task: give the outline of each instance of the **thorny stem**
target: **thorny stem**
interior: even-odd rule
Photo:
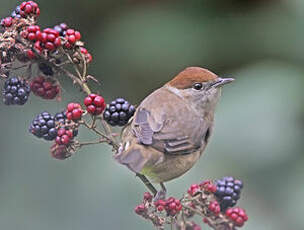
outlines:
[[[94,126],[90,125],[86,122],[84,121],[80,121],[80,124],[82,124],[86,127],[94,132],[105,139],[108,144],[112,145],[113,149],[116,151],[118,150],[119,146],[118,144],[113,142],[111,138],[107,135],[103,133]]]
[[[98,144],[106,142],[106,140],[104,139],[100,139],[95,141],[90,141],[78,143],[79,144],[79,148],[80,147],[88,145]]]
[[[202,216],[203,217],[205,216],[200,212],[193,208],[184,204],[182,204],[183,208],[188,209],[197,214],[198,215]]]

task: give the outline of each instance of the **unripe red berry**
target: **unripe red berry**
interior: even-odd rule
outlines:
[[[74,35],[69,35],[68,38],[69,43],[74,44],[76,41],[76,39]]]
[[[75,121],[77,121],[81,119],[83,112],[81,108],[80,104],[76,103],[69,103],[67,107],[67,111],[66,113],[67,119]]]
[[[50,78],[46,78],[41,76],[34,78],[31,82],[31,89],[34,94],[43,98],[44,99],[54,99],[60,92],[60,87],[55,80],[54,80]]]
[[[79,31],[75,31],[74,36],[75,34],[75,38],[77,41],[81,39],[81,35]]]
[[[84,101],[84,105],[86,106],[90,106],[92,103],[93,102],[92,97],[89,96],[85,98]]]
[[[51,148],[51,156],[56,159],[61,160],[63,160],[71,156],[71,153],[69,153],[67,147],[64,145],[59,145],[55,143],[54,143]]]
[[[1,24],[5,27],[10,27],[13,23],[13,18],[11,17],[8,17],[4,18],[1,22]]]
[[[210,202],[210,203],[208,207],[208,209],[216,215],[218,215],[220,212],[221,211],[219,203],[217,201],[214,201]]]
[[[65,145],[65,146],[69,145],[73,138],[73,132],[64,128],[60,128],[57,132],[57,136],[55,140],[58,145]]]
[[[136,206],[134,210],[136,214],[140,215],[143,214],[146,209],[144,205],[145,204],[141,204],[137,206]]]
[[[81,118],[82,114],[82,110],[80,109],[74,109],[72,112],[72,114],[73,120],[77,120]]]
[[[161,205],[157,207],[157,210],[161,212],[162,211],[164,210],[164,206]]]
[[[225,214],[228,218],[234,222],[236,226],[240,227],[244,225],[244,224],[248,219],[248,217],[245,211],[245,210],[242,209],[238,207],[233,207],[235,208],[230,208],[226,210]]]
[[[151,202],[153,198],[154,197],[150,194],[152,193],[146,192],[144,194],[144,198],[142,198],[146,201]]]
[[[57,47],[61,46],[61,39],[58,37],[57,37],[54,42],[55,46]]]
[[[50,42],[46,42],[45,44],[45,48],[49,50],[50,51],[54,50],[55,48],[54,44]]]
[[[94,94],[90,94],[84,99],[84,103],[87,109],[88,113],[92,114],[93,115],[98,115],[102,113],[106,106],[104,99],[102,96]]]
[[[29,59],[35,59],[36,57],[35,53],[31,50],[27,50],[27,55]]]
[[[198,184],[192,184],[188,190],[189,191],[187,191],[189,195],[193,196],[197,194],[196,193],[200,190],[200,188]]]

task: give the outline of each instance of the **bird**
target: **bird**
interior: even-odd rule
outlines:
[[[159,183],[162,187],[163,193],[167,192],[163,183],[179,177],[188,171],[199,159],[208,144],[213,131],[215,108],[221,94],[221,87],[235,80],[232,78],[222,78],[207,69],[199,67],[188,67],[179,73],[171,80],[145,98],[136,109],[134,116],[124,129],[121,136],[121,144],[117,154],[113,157],[121,164],[126,166],[138,175],[143,175],[147,177],[154,183]]]

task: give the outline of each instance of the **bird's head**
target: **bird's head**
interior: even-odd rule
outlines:
[[[206,69],[198,67],[188,67],[180,73],[165,85],[168,89],[184,99],[193,107],[200,111],[201,109],[206,110],[214,110],[216,104],[220,96],[222,86],[231,82],[235,79],[231,78],[221,78],[217,76],[217,75]]]

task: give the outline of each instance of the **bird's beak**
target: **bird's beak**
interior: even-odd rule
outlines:
[[[216,88],[221,87],[226,84],[230,83],[236,79],[232,78],[221,78],[219,77],[216,82],[215,81],[212,85],[212,87]]]

